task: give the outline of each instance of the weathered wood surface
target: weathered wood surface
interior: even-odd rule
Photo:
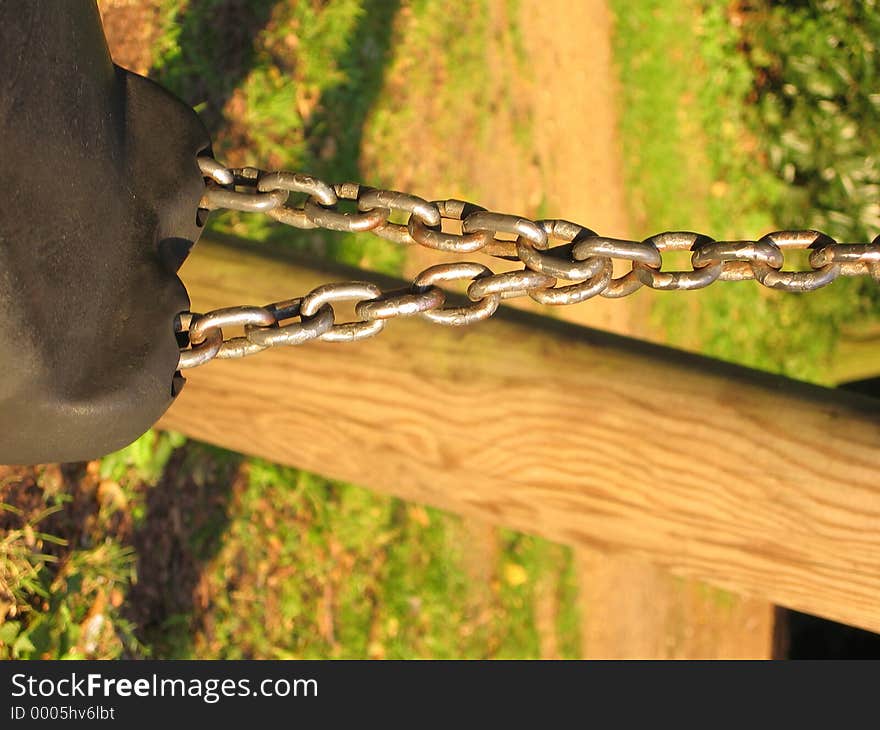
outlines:
[[[189,385],[160,424],[200,439],[576,545],[608,549],[732,591],[874,630],[880,630],[880,411],[876,402],[837,391],[826,391],[527,314],[507,313],[468,329],[444,329],[417,319],[391,322],[379,338],[348,345],[317,343],[237,361],[216,362],[189,373]],[[327,272],[203,243],[182,270],[197,311],[238,303],[263,303],[302,293],[329,278]],[[350,272],[335,272],[329,279],[351,279]]]

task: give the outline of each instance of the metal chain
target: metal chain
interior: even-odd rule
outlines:
[[[464,254],[479,252],[524,264],[522,269],[497,274],[483,264],[467,261],[434,265],[418,275],[407,290],[384,292],[369,282],[328,283],[302,297],[263,306],[236,306],[203,314],[185,313],[178,318],[177,331],[189,342],[180,354],[179,369],[193,368],[211,360],[246,356],[279,345],[297,345],[315,339],[334,342],[350,342],[378,335],[389,318],[418,315],[441,325],[461,326],[492,317],[502,299],[525,296],[547,305],[575,304],[594,297],[623,298],[644,286],[660,290],[695,290],[719,281],[755,280],[766,287],[793,292],[814,291],[841,277],[870,276],[880,282],[880,235],[871,243],[841,243],[815,230],[776,231],[754,241],[718,241],[696,232],[664,232],[639,241],[602,237],[586,227],[564,220],[534,220],[493,211],[459,200],[428,201],[410,194],[347,183],[331,185],[308,175],[284,171],[268,172],[254,168],[227,168],[212,158],[201,157],[198,162],[207,186],[199,207],[206,210],[228,209],[260,213],[297,228],[371,233],[393,242]],[[809,271],[783,270],[785,249],[809,250]],[[690,251],[692,270],[663,271],[665,252]],[[464,281],[469,303],[450,306],[440,285]],[[353,301],[357,321],[337,323],[334,302]],[[613,275],[614,261],[630,262],[631,270],[616,279]],[[244,335],[225,339],[223,328],[243,327]],[[300,207],[288,203],[291,192],[307,196]],[[354,201],[357,211],[341,211],[341,200]],[[460,226],[460,233],[443,230],[443,220]],[[394,212],[408,216],[405,223],[390,222]],[[499,239],[499,234],[515,236],[515,240]]]

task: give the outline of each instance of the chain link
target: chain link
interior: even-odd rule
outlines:
[[[352,342],[379,334],[389,319],[417,315],[441,325],[462,326],[486,319],[494,314],[503,298],[527,296],[545,305],[575,304],[597,296],[620,298],[643,288],[679,291],[704,288],[718,281],[756,281],[766,287],[797,293],[820,289],[839,277],[870,276],[880,282],[880,235],[871,243],[839,243],[822,232],[810,230],[774,231],[755,241],[719,241],[695,232],[665,232],[640,241],[605,238],[585,227],[565,220],[537,220],[499,213],[459,200],[428,201],[411,194],[348,183],[330,185],[314,177],[287,171],[266,172],[255,168],[227,168],[212,158],[200,157],[199,164],[207,185],[199,207],[208,211],[223,209],[262,213],[296,228],[370,233],[394,242],[462,254],[480,252],[523,264],[522,269],[496,273],[483,264],[467,261],[435,265],[419,274],[408,289],[385,293],[369,282],[327,283],[298,298],[263,306],[238,306],[200,314],[185,312],[178,319],[176,329],[189,343],[180,353],[179,369],[193,368],[214,359],[243,357],[279,345],[298,345],[316,339],[332,342]],[[664,253],[688,251],[691,255],[691,270],[664,270]],[[785,270],[785,250],[809,250],[808,270]],[[468,304],[450,305],[445,292],[436,285],[464,282]],[[337,323],[334,302],[352,301],[357,321]],[[613,277],[614,261],[630,263],[629,272]],[[307,196],[299,207],[289,204],[291,192]],[[357,211],[345,212],[339,208],[341,200],[353,201]],[[223,328],[242,328],[243,335],[225,338]],[[394,213],[408,215],[405,223],[390,222]],[[460,233],[443,230],[443,221],[460,228]]]

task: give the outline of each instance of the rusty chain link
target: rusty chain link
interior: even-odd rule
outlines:
[[[695,290],[719,281],[756,280],[765,287],[793,292],[814,291],[841,277],[870,276],[880,282],[880,235],[871,243],[843,244],[816,230],[774,231],[755,241],[719,241],[695,232],[664,232],[639,241],[601,237],[590,229],[565,220],[533,220],[496,212],[460,200],[428,201],[411,194],[348,183],[331,185],[311,176],[286,171],[268,172],[253,168],[227,168],[212,158],[201,157],[198,162],[207,186],[199,207],[208,211],[223,209],[264,213],[276,220],[297,228],[371,233],[393,242],[464,254],[480,252],[523,264],[523,268],[497,274],[483,264],[467,261],[435,265],[418,274],[407,291],[384,292],[369,282],[328,283],[302,297],[263,306],[229,307],[204,314],[184,313],[178,318],[177,331],[189,342],[180,354],[179,369],[193,368],[211,360],[246,356],[279,345],[298,345],[314,339],[348,343],[378,334],[390,318],[419,315],[441,325],[460,326],[492,317],[503,298],[528,296],[539,303],[553,305],[575,304],[597,296],[619,299],[645,286],[661,290]],[[783,270],[785,250],[809,250],[809,271]],[[440,284],[463,281],[470,304],[449,305]],[[691,252],[691,270],[664,271],[664,252]],[[352,301],[357,321],[337,323],[333,302]],[[613,277],[614,261],[629,262],[631,269],[621,277]],[[223,328],[242,327],[244,335],[224,339]],[[288,203],[291,192],[307,196],[300,207]],[[459,224],[461,233],[443,231],[443,220]],[[352,201],[357,210],[348,213],[340,209],[340,200]],[[409,216],[405,223],[390,222],[394,213]],[[512,240],[498,238],[498,233],[516,237]]]

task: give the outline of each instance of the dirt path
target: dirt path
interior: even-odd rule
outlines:
[[[582,223],[604,235],[626,238],[630,233],[623,180],[622,154],[617,133],[617,113],[611,42],[611,18],[605,0],[525,0],[521,6],[522,22],[528,17],[530,27],[525,40],[534,77],[530,96],[535,107],[533,141],[541,174],[547,212]],[[624,334],[637,334],[643,327],[644,310],[639,299],[625,302],[597,298],[562,314],[566,319]]]
[[[476,125],[463,114],[452,136],[448,127],[432,130],[432,99],[412,99],[408,101],[424,111],[411,140],[404,140],[400,146],[436,138],[420,149],[427,150],[419,168],[406,171],[398,183],[405,189],[413,184],[430,189],[442,185],[471,192],[476,202],[492,209],[531,216],[561,217],[581,223],[603,234],[621,238],[630,234],[622,172],[622,157],[618,139],[611,43],[611,18],[605,0],[522,0],[517,18],[510,17],[509,2],[492,0],[489,5],[489,42],[486,51],[490,83],[485,93],[495,111],[483,120],[489,126],[482,138],[491,140],[491,146],[472,146],[468,130]],[[640,299],[610,300],[598,298],[574,307],[547,309],[527,300],[514,304],[584,325],[636,336],[645,333],[647,310]],[[543,580],[533,609],[543,657],[558,657],[558,639],[555,633],[558,592]],[[470,541],[468,553],[473,564],[483,566],[477,571],[489,575],[494,568],[496,531],[474,523],[465,532],[483,539]],[[413,249],[409,255],[405,274],[412,275],[438,260],[435,252]],[[591,581],[594,566],[602,556],[589,555],[577,558],[580,582]],[[584,604],[582,634],[585,643],[596,636],[591,607]],[[463,140],[456,165],[443,158],[450,151],[443,139]],[[518,132],[524,119],[529,120],[526,140]],[[444,180],[431,180],[431,170],[443,170]],[[584,589],[583,596],[596,598],[595,593]],[[497,270],[500,262],[486,260]],[[519,39],[510,30],[520,28]]]
[[[485,121],[491,146],[464,149],[452,172],[462,177],[443,182],[474,192],[475,202],[497,210],[531,216],[562,217],[585,225],[603,234],[622,238],[630,232],[623,187],[621,153],[617,133],[614,79],[611,50],[611,19],[605,0],[522,0],[518,18],[510,17],[508,3],[503,0],[490,1],[490,41],[486,47],[490,84],[485,93],[495,110]],[[597,298],[579,306],[547,309],[527,300],[513,304],[582,324],[626,334],[642,334],[646,317],[644,303],[637,297],[624,301]],[[436,252],[412,251],[405,273],[412,274],[437,260]],[[421,116],[417,135],[423,140],[432,136],[431,113]],[[443,169],[448,177],[451,167],[440,158],[425,160],[424,168]],[[523,141],[522,119],[528,119],[528,137]],[[462,120],[461,138],[467,137],[467,119]],[[449,153],[449,145],[437,144],[443,155]],[[521,38],[514,38],[510,28],[519,27]],[[513,64],[524,50],[526,57]],[[424,185],[425,176],[415,175]],[[441,135],[449,136],[448,127]]]
[[[450,152],[442,137],[451,133],[445,128],[434,146],[436,156],[425,160],[423,170],[443,170],[447,179],[435,181],[473,192],[475,201],[493,209],[535,217],[562,217],[583,224],[604,235],[623,238],[631,234],[623,180],[622,152],[617,132],[616,81],[612,56],[612,20],[606,0],[522,0],[518,18],[511,18],[506,0],[490,0],[490,41],[487,47],[490,87],[485,91],[495,111],[487,115],[489,147],[464,146],[460,153],[467,159],[452,166],[442,157]],[[626,558],[582,550],[575,558],[581,597],[582,655],[596,657],[769,657],[773,628],[773,608],[769,604],[724,596],[694,581],[677,580],[659,568]],[[583,325],[657,341],[663,338],[650,326],[648,300],[637,294],[622,301],[597,298],[573,307],[544,308],[527,300],[509,302]],[[543,657],[558,656],[556,629],[557,593],[545,580],[538,588],[534,611]],[[471,533],[483,536],[469,545],[470,560],[490,571],[497,554],[482,525],[472,525]],[[409,275],[436,261],[436,252],[413,250],[406,266]],[[422,141],[431,137],[431,113],[420,116],[418,133]],[[435,187],[428,174],[414,172],[415,183]],[[530,120],[528,138],[523,140],[517,126],[523,118]],[[468,121],[465,115],[455,139],[467,138]],[[509,29],[519,27],[521,49]],[[449,180],[450,168],[463,178]],[[511,62],[524,52],[526,57],[518,64]],[[497,270],[498,260],[486,260]]]
[[[548,208],[557,208],[577,220],[582,220],[604,234],[623,237],[629,233],[622,174],[622,158],[617,132],[616,94],[611,51],[611,21],[605,0],[523,0],[520,20],[529,30],[523,35],[534,77],[529,92],[535,109],[533,138]]]

